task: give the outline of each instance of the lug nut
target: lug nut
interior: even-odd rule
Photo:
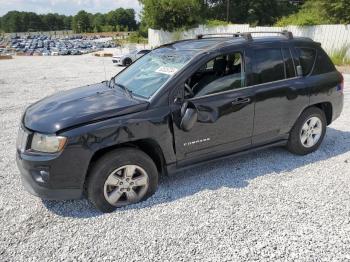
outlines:
[[[123,185],[123,182],[120,182],[120,185]]]

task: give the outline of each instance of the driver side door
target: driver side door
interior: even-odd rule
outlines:
[[[191,76],[186,82],[187,88],[182,87],[185,94],[183,98],[177,100],[171,105],[173,121],[174,135],[178,166],[184,166],[191,163],[198,162],[217,157],[250,147],[253,128],[254,108],[254,95],[251,88],[247,88],[245,84],[245,77],[244,52],[241,50],[218,56],[199,67],[198,71]],[[186,108],[196,109],[197,115],[196,120],[190,130],[185,131],[181,126],[181,122],[183,118]],[[201,80],[201,72],[204,68],[214,71],[210,77],[207,69],[203,74]],[[192,89],[193,94],[189,96],[188,86]]]

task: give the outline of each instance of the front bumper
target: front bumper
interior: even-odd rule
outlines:
[[[16,160],[21,176],[21,180],[24,187],[30,194],[37,196],[43,199],[57,200],[81,199],[83,191],[82,188],[53,188],[50,182],[50,166],[46,165],[50,162],[45,161],[45,159],[38,158],[36,162],[33,158],[29,160],[24,159],[22,154],[18,151],[16,155]]]
[[[120,58],[112,58],[112,62],[115,64],[120,65],[122,65],[122,59]]]

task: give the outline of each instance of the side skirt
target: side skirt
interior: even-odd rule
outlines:
[[[269,148],[273,147],[284,146],[287,144],[288,140],[281,140],[279,141],[267,144],[260,146],[254,147],[240,151],[227,154],[225,154],[221,156],[207,160],[197,161],[193,161],[193,163],[188,164],[184,166],[179,167],[177,163],[169,164],[171,165],[166,166],[167,173],[170,175],[193,167],[199,166],[205,163],[209,163],[229,158],[236,156],[244,155],[245,154],[258,151]]]

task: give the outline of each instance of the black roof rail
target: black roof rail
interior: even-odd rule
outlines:
[[[289,31],[285,30],[281,31],[258,31],[246,32],[228,33],[217,33],[205,34],[201,34],[197,35],[196,39],[202,39],[206,36],[223,36],[221,35],[236,37],[242,37],[246,40],[248,41],[252,41],[253,39],[252,34],[258,33],[259,34],[265,34],[263,33],[272,34],[280,34],[284,36],[288,39],[293,39],[293,33]]]
[[[218,33],[204,34],[200,34],[195,37],[198,39],[202,39],[207,36],[218,36],[216,37],[224,36],[241,37],[248,41],[252,41],[252,37],[250,33],[249,32],[245,33],[242,33],[238,32],[236,33]]]
[[[294,37],[292,32],[285,30],[281,31],[252,31],[248,33],[252,34],[256,34],[254,33],[261,34],[265,34],[263,33],[272,34],[280,34],[284,36],[288,39],[293,39]]]

